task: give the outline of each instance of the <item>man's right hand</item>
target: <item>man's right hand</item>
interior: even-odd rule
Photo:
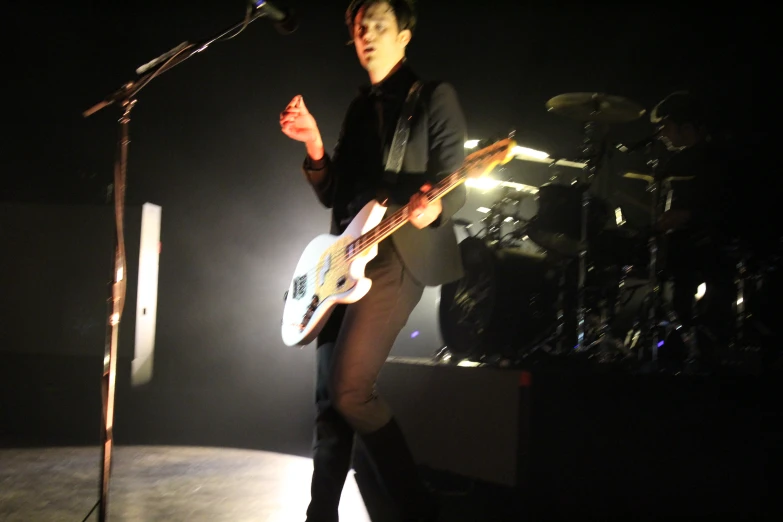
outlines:
[[[280,115],[280,123],[282,132],[288,137],[297,141],[303,142],[306,146],[308,154],[313,160],[319,160],[323,157],[324,153],[323,145],[320,133],[315,120],[306,107],[301,95],[296,95]]]

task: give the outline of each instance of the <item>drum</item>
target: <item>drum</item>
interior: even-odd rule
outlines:
[[[631,228],[627,227],[600,230],[592,239],[590,243],[591,248],[588,254],[589,262],[598,270],[608,267],[631,267],[635,275],[649,275],[648,267],[650,259],[648,242],[649,234]]]
[[[439,313],[441,334],[450,351],[459,357],[476,359],[485,356],[514,357],[541,342],[555,328],[558,275],[550,263],[544,257],[527,255],[521,250],[509,248],[492,249],[481,239],[470,237],[459,243],[465,274],[462,279],[442,286]]]
[[[528,233],[529,237],[544,248],[569,256],[578,256],[580,250],[582,211],[582,194],[588,187],[584,185],[568,185],[546,184],[539,188],[538,197],[538,213],[532,221]],[[604,227],[610,217],[608,207],[602,199],[591,195],[588,213],[588,240],[596,236]]]

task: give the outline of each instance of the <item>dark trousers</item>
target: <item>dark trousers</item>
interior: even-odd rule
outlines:
[[[700,244],[684,235],[672,241],[669,256],[668,269],[674,284],[672,306],[685,330],[697,325],[698,348],[702,359],[712,359],[720,356],[720,352],[724,350],[733,332],[734,319],[732,311],[732,304],[736,299],[734,284],[735,271],[732,262],[718,246],[711,243]],[[697,303],[695,297],[698,287],[703,282],[706,286],[706,293]]]
[[[379,246],[378,256],[367,265],[365,273],[373,282],[370,291],[359,302],[338,307],[319,336],[317,352],[316,402],[317,410],[313,458],[314,468],[311,487],[311,502],[307,511],[307,522],[337,522],[340,496],[351,462],[354,434],[360,436],[382,479],[388,479],[387,490],[399,490],[400,485],[393,483],[400,480],[412,483],[416,480],[413,462],[388,406],[377,394],[375,384],[380,371],[390,352],[395,340],[422,296],[423,286],[412,278],[403,265],[390,241],[384,241]]]

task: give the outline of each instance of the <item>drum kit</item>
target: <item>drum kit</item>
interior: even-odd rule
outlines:
[[[505,187],[481,220],[480,232],[473,233],[474,223],[457,220],[469,234],[460,244],[465,276],[459,280],[442,286],[439,307],[440,328],[446,346],[435,357],[511,367],[544,361],[582,361],[645,371],[704,372],[697,334],[698,324],[684,327],[665,291],[673,286],[661,255],[667,238],[656,226],[671,197],[671,183],[657,175],[658,159],[649,147],[647,152],[650,174],[627,174],[626,178],[644,180],[649,197],[649,227],[632,228],[618,219],[606,200],[596,195],[593,187],[606,150],[605,126],[638,120],[646,111],[642,106],[626,98],[595,93],[570,93],[552,97],[546,104],[547,111],[580,123],[583,137],[579,158],[583,167],[571,184],[547,183],[530,191]],[[766,263],[764,270],[749,270],[748,255],[736,254],[732,301],[735,326],[728,339],[721,339],[723,360],[744,361],[759,354],[759,345],[748,320],[749,289],[756,291],[755,309],[766,299],[763,284],[780,264]],[[536,198],[538,209],[533,218],[522,218],[519,209],[527,198]],[[680,345],[680,357],[669,361],[667,342]]]

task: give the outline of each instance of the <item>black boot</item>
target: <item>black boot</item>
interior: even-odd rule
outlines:
[[[315,438],[313,452],[313,473],[311,487],[311,501],[308,507],[306,522],[338,522],[338,507],[343,487],[350,467],[354,437],[354,431],[332,405],[328,386],[334,343],[328,342],[319,345],[317,353],[316,403],[318,412],[315,427]]]
[[[383,486],[391,499],[397,506],[404,522],[436,522],[439,511],[439,507],[435,497],[426,487],[419,477],[418,470],[397,422],[393,419],[377,431],[360,436],[361,440],[371,459]]]
[[[316,425],[316,439],[313,456],[313,472],[311,486],[311,501],[308,507],[306,522],[338,522],[338,508],[342,491],[350,466],[353,443],[353,430],[339,415],[334,409],[330,408],[319,415]]]

